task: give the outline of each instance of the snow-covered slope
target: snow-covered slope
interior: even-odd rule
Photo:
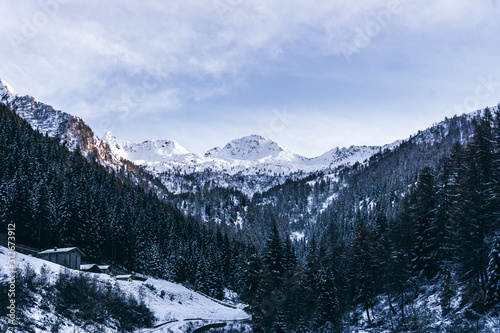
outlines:
[[[351,146],[348,148],[337,147],[315,158],[311,159],[310,163],[313,165],[326,165],[332,168],[345,164],[346,165],[352,165],[358,162],[362,162],[370,157],[374,154],[380,151],[381,147],[375,146]]]
[[[104,283],[118,284],[123,291],[134,296],[138,299],[144,300],[145,304],[154,312],[158,324],[171,321],[181,321],[196,318],[211,321],[223,322],[228,321],[249,319],[249,315],[237,306],[226,306],[221,302],[216,302],[183,286],[163,280],[149,278],[146,282],[134,281],[118,281],[106,274],[82,273],[91,275],[97,278],[99,282]],[[15,252],[18,270],[22,269],[29,264],[39,273],[43,264],[50,270],[51,281],[55,281],[59,273],[66,268],[54,263],[30,256]],[[38,296],[31,306],[30,313],[33,322],[51,315],[41,308],[42,294]],[[8,264],[8,250],[0,245],[0,266],[4,274]],[[60,332],[74,332],[80,330],[75,324],[66,319],[64,327]],[[79,271],[69,270],[74,274],[79,274]],[[46,332],[40,330],[36,332]]]

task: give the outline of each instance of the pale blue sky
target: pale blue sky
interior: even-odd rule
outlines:
[[[124,140],[141,141],[152,138],[174,139],[191,151],[200,153],[233,139],[252,134],[262,134],[305,156],[316,156],[336,146],[363,145],[380,145],[404,138],[453,114],[497,104],[500,96],[500,0],[397,0],[279,1],[275,0],[143,1],[108,1],[105,7],[102,1],[33,0],[20,2],[0,2],[0,77],[11,84],[20,94],[29,94],[64,111],[80,116],[101,136],[108,129]]]

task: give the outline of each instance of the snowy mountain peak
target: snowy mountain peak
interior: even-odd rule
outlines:
[[[230,161],[236,160],[245,161],[254,161],[275,159],[291,161],[306,159],[298,155],[291,150],[271,140],[258,135],[251,135],[238,139],[234,140],[226,144],[223,148],[217,147],[210,150],[205,153],[205,157],[210,158],[215,158]]]
[[[0,102],[7,103],[12,103],[13,100],[18,96],[16,92],[14,90],[8,83],[1,79],[0,80]]]
[[[104,133],[103,140],[108,142],[110,141],[114,141],[119,139],[112,133],[113,132],[108,131]]]
[[[245,189],[240,189],[250,196],[256,191],[262,191],[285,180],[297,173],[310,173],[365,161],[369,157],[381,149],[377,147],[362,147],[336,148],[316,158],[306,158],[279,144],[272,140],[259,135],[250,135],[231,141],[224,146],[211,149],[203,156],[192,153],[175,141],[171,140],[148,140],[141,143],[132,143],[118,138],[108,131],[100,141],[88,126],[79,118],[53,108],[49,105],[43,103],[30,96],[20,96],[4,81],[0,80],[0,103],[8,105],[11,109],[41,132],[50,136],[58,138],[72,149],[81,148],[83,154],[97,153],[99,161],[105,165],[115,168],[123,166],[123,160],[131,161],[156,176],[162,177],[163,184],[173,193],[180,193],[193,187],[188,178],[185,183],[175,184],[178,179],[176,175],[194,175],[207,172],[218,186],[241,187],[241,180],[233,184],[231,179],[236,175],[254,178]]]
[[[156,151],[157,154],[165,156],[175,156],[191,154],[188,150],[175,141],[171,140],[160,140],[154,139],[145,141],[138,145],[142,150]]]
[[[7,92],[13,94],[13,95],[17,95],[17,94],[14,90],[8,83],[1,79],[0,80],[0,92],[3,93]]]
[[[114,152],[128,159],[131,158],[124,156],[133,153],[149,152],[162,157],[168,157],[191,154],[188,150],[175,141],[171,140],[147,140],[141,143],[131,143],[127,141],[118,139],[115,135],[108,131],[104,134],[103,141],[108,142],[108,144]]]
[[[107,131],[103,137],[103,141],[107,143],[113,155],[119,159],[123,159],[131,161],[136,164],[144,166],[154,173],[170,170],[180,165],[185,165],[191,163],[196,163],[200,158],[198,155],[190,153],[188,150],[175,141],[171,140],[148,140],[141,143],[133,143],[123,140],[118,139],[115,135]]]

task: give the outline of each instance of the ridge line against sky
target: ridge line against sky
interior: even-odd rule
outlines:
[[[364,145],[382,145],[404,138],[448,117],[488,106],[495,106],[500,99],[500,68],[497,63],[500,52],[500,0],[479,0],[473,3],[463,0],[407,0],[315,1],[237,0],[183,1],[115,1],[104,7],[99,1],[31,0],[20,3],[0,2],[0,12],[4,14],[0,23],[0,77],[13,86],[20,95],[28,94],[65,112],[82,117],[100,137],[108,130],[121,139],[135,143],[154,138],[175,140],[192,152],[200,153],[247,135],[260,134],[306,157],[317,156],[337,146]]]

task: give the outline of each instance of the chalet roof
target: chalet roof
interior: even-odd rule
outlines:
[[[148,278],[147,276],[140,274],[132,274],[132,277],[130,277],[134,280],[142,281],[146,281]]]
[[[109,269],[110,265],[98,265],[99,269],[104,270],[105,270]]]
[[[80,265],[80,270],[88,270],[93,268],[96,267],[100,269],[100,267],[96,264],[82,264],[84,265]]]
[[[48,249],[41,252],[39,252],[39,254],[43,254],[58,253],[66,253],[71,252],[75,250],[79,252],[83,257],[84,255],[84,254],[81,250],[76,247],[69,247],[67,248],[58,248]]]
[[[118,275],[114,277],[118,280],[128,280],[128,279],[140,281],[146,281],[148,278],[146,276],[138,274],[128,274],[124,275]]]

